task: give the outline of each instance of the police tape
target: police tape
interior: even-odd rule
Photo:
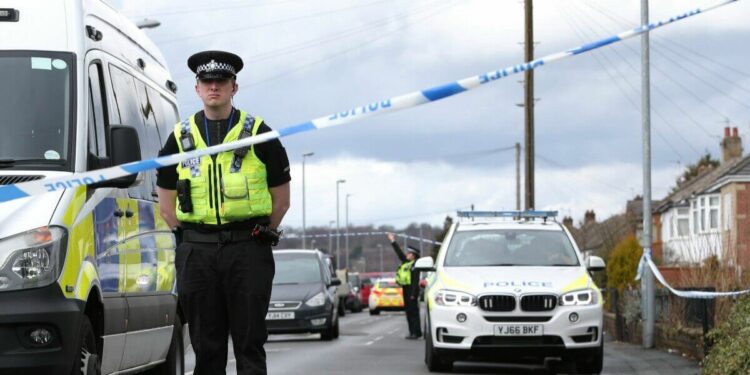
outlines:
[[[339,233],[307,235],[289,234],[284,234],[284,239],[314,238],[323,238],[350,237],[355,237],[378,236],[386,235],[392,232],[377,231],[373,232],[367,232]],[[403,234],[393,233],[398,237],[404,238],[427,243],[435,245],[440,245],[443,243],[436,241],[427,239]]]
[[[452,82],[450,83],[380,101],[374,102],[274,131],[232,142],[189,152],[129,163],[108,168],[10,185],[0,186],[0,203],[49,192],[54,192],[84,185],[88,185],[180,163],[187,160],[240,148],[299,133],[341,125],[369,117],[417,106],[436,101],[473,89],[511,75],[537,68],[546,64],[580,54],[609,45],[698,14],[702,13],[740,0],[722,0],[709,5],[691,10],[668,19],[640,26],[613,36],[543,57],[539,59]]]
[[[750,292],[750,290],[745,290],[725,292],[692,291],[678,290],[672,287],[665,279],[654,262],[651,257],[650,251],[644,251],[639,263],[635,280],[640,280],[643,273],[644,267],[648,266],[658,281],[672,293],[680,297],[687,298],[710,299],[721,297],[735,297]]]

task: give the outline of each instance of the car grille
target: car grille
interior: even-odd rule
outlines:
[[[36,175],[5,175],[0,177],[0,185],[8,185],[20,183],[30,181],[38,180],[44,178],[44,176]]]
[[[556,307],[557,303],[557,296],[553,295],[529,295],[521,297],[521,309],[525,311],[551,311]]]
[[[486,311],[501,312],[506,312],[515,310],[516,304],[515,297],[507,295],[486,295],[480,297],[478,301],[481,309]]]
[[[269,311],[278,310],[283,310],[296,309],[301,306],[301,302],[297,301],[271,301],[269,305]]]
[[[548,322],[553,317],[549,316],[484,316],[485,320],[489,322],[498,322],[502,323],[513,322]]]

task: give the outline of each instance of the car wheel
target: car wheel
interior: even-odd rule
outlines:
[[[182,323],[178,315],[176,315],[170,347],[166,358],[165,362],[145,373],[147,374],[152,375],[180,375],[184,374],[184,351],[183,338]]]
[[[321,341],[330,341],[337,337],[338,337],[338,319],[334,320],[336,313],[332,312],[329,322],[325,329],[321,333]]]
[[[71,374],[74,375],[101,375],[101,358],[97,350],[96,339],[92,324],[87,316],[83,315],[81,323],[79,338],[79,349]]]
[[[380,311],[376,308],[374,308],[369,310],[370,315],[379,315],[380,313]]]
[[[576,369],[578,373],[591,374],[598,374],[602,371],[603,367],[603,338],[599,347],[587,353],[587,355],[584,355],[575,359]]]
[[[432,342],[431,331],[428,326],[428,328],[425,332],[425,362],[430,372],[450,372],[452,369],[452,361],[446,360],[442,358],[437,354]]]

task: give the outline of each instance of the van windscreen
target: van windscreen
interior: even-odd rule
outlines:
[[[38,52],[33,51],[0,51],[0,115],[0,131],[3,135],[0,139],[0,168],[67,170],[72,164],[69,160],[72,156],[72,141],[75,99],[74,92],[74,55],[70,53]]]

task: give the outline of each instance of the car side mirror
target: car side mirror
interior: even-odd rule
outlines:
[[[329,286],[340,286],[341,284],[341,280],[337,278],[332,278]]]
[[[604,261],[601,257],[595,256],[589,256],[587,259],[587,269],[590,271],[600,271],[604,270],[606,266]]]
[[[416,261],[414,266],[414,270],[418,271],[422,271],[426,272],[431,271],[435,271],[435,267],[433,259],[429,256],[425,256],[425,257],[420,258]]]
[[[141,160],[141,151],[138,133],[134,127],[127,125],[111,125],[109,129],[110,149],[110,158],[96,158],[94,164],[98,167],[120,165]],[[114,188],[127,188],[132,186],[137,182],[138,174],[134,174],[102,182],[91,185],[95,188],[107,187]]]

